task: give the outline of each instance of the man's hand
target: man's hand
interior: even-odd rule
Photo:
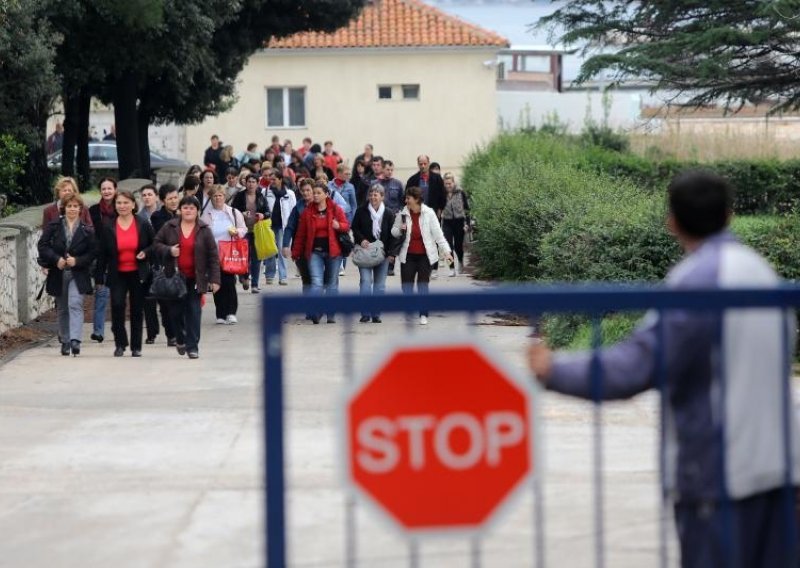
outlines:
[[[66,260],[63,258],[59,258],[57,262],[57,268],[61,270],[62,270],[65,268],[66,264]]]
[[[211,283],[211,290],[214,294],[218,292],[220,288],[220,285],[215,283]]]
[[[75,266],[76,264],[76,259],[68,254],[65,259],[65,262],[66,266],[71,268]]]
[[[291,258],[291,249],[288,247],[284,247],[282,250],[283,257],[288,259]]]
[[[552,368],[552,351],[539,339],[534,339],[528,348],[528,362],[530,370],[535,374],[537,380],[544,385],[548,382]]]

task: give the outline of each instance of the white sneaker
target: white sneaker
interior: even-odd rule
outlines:
[[[217,318],[216,320],[216,324],[223,324],[223,325],[227,323],[225,319],[221,318]]]
[[[428,323],[428,317],[423,315],[419,317],[419,324],[422,325],[427,325]]]
[[[345,270],[343,267],[339,272],[339,276],[345,276]]]
[[[227,316],[226,320],[227,324],[233,325],[234,324],[238,323],[238,320],[236,316],[232,314],[231,314]]]
[[[449,274],[450,277],[454,277],[457,275],[456,270],[457,269],[454,268],[450,269]]]
[[[438,279],[438,270],[433,270],[431,273],[431,279]]]

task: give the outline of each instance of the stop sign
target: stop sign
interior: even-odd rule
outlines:
[[[453,530],[470,531],[484,527],[494,513],[526,479],[533,466],[533,438],[530,383],[511,376],[481,348],[468,342],[406,346],[397,349],[367,376],[347,400],[344,411],[345,449],[349,480],[361,495],[374,504],[404,531],[417,532]]]

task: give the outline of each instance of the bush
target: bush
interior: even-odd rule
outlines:
[[[734,217],[732,224],[732,230],[740,239],[744,243],[752,247],[765,257],[782,277],[791,280],[800,280],[800,215],[791,215],[784,217],[771,216]]]
[[[7,195],[10,203],[22,202],[27,196],[23,195],[23,191],[20,185],[20,179],[24,172],[24,168],[27,157],[27,150],[23,143],[18,142],[12,135],[5,134],[0,136],[0,190]]]

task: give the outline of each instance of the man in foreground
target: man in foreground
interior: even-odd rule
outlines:
[[[800,478],[800,440],[793,414],[786,416],[783,396],[794,339],[795,320],[778,309],[732,309],[720,314],[708,311],[669,310],[662,315],[666,424],[665,447],[667,484],[675,504],[675,514],[683,567],[764,567],[797,566],[797,525],[794,517],[795,488]],[[710,172],[690,171],[675,176],[668,189],[668,227],[687,254],[670,272],[665,283],[672,289],[749,288],[778,286],[781,280],[762,257],[737,241],[727,230],[733,199],[729,182]],[[600,397],[607,400],[628,398],[657,386],[658,315],[652,314],[627,340],[599,352],[602,383]],[[554,353],[538,342],[528,349],[529,366],[541,383],[550,390],[587,399],[593,398],[591,378],[592,353]]]

